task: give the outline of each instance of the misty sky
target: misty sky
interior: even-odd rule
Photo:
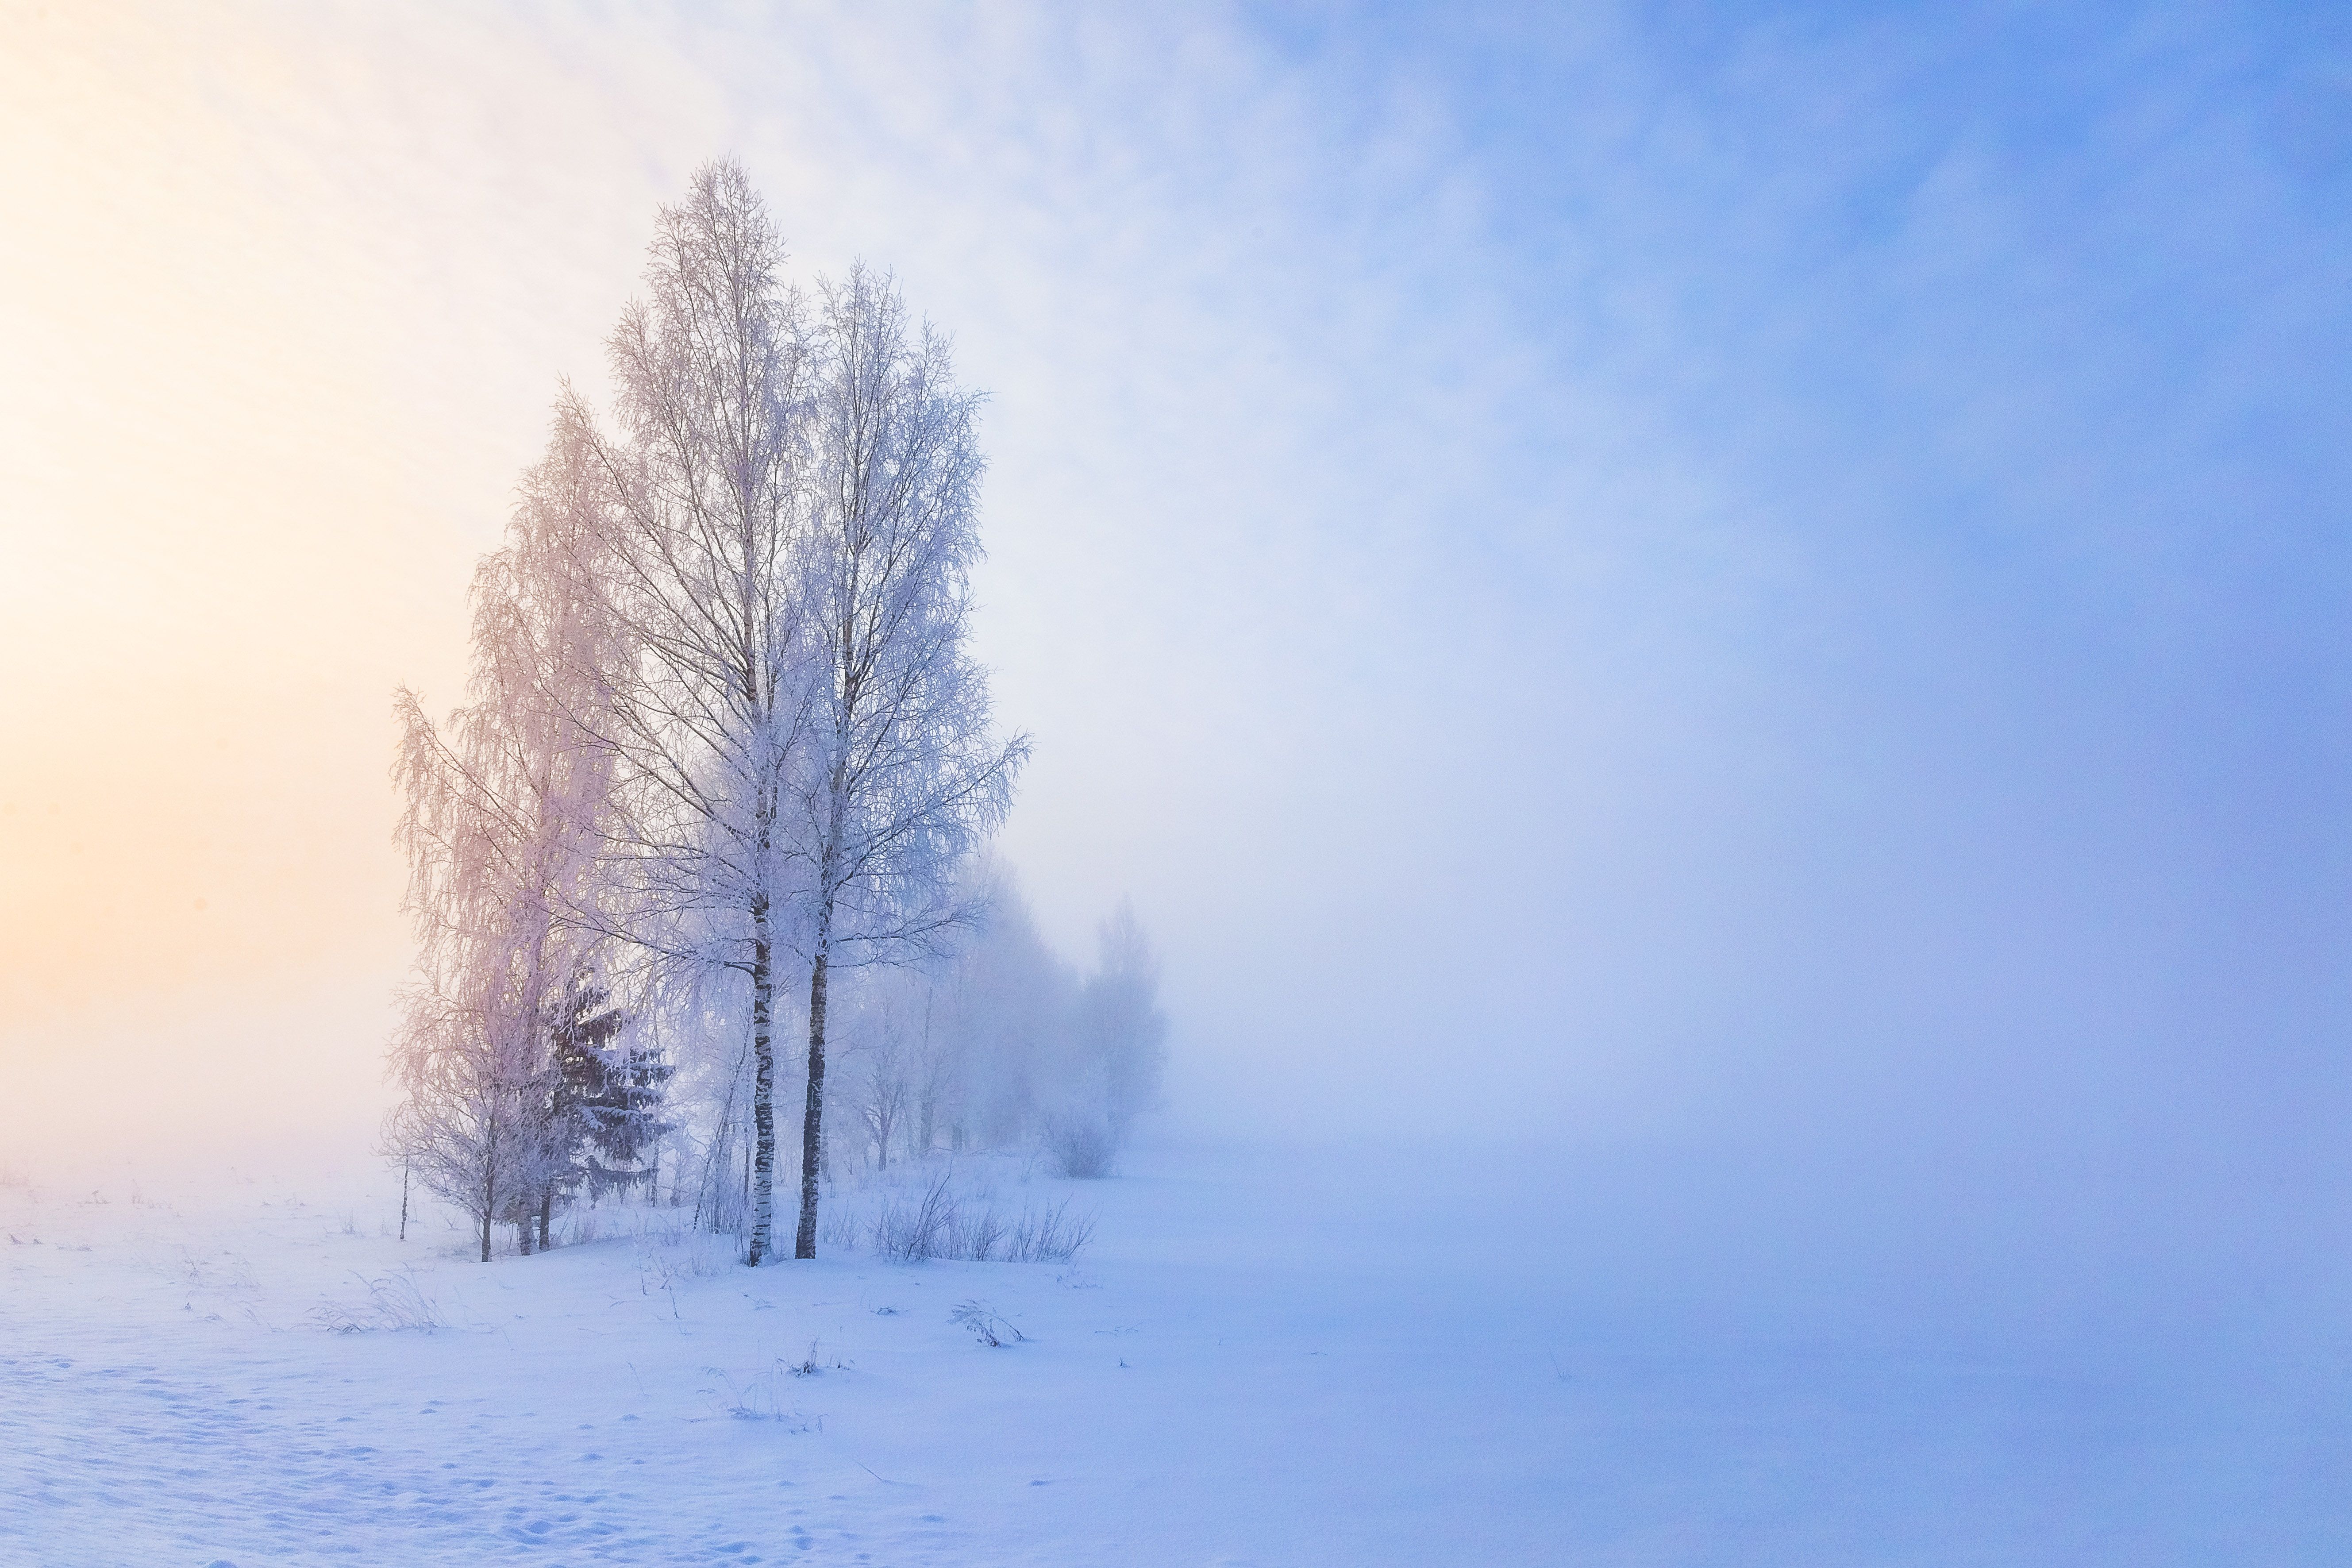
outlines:
[[[0,5],[0,626],[6,1044],[33,1089],[10,1112],[50,1130],[126,1058],[163,1083],[255,1118],[372,1121],[386,994],[404,963],[387,767],[394,682],[457,700],[469,563],[495,542],[562,375],[602,392],[602,340],[634,286],[655,208],[711,154],[740,155],[806,271],[886,264],[991,395],[982,644],[1003,717],[1038,743],[1004,846],[1054,938],[1076,957],[1126,894],[1165,951],[1177,1127],[1331,1138],[1410,1130],[1591,1143],[1664,1139],[1869,1184],[2028,1183],[2109,1214],[2146,1180],[2341,1200],[2347,1072],[2352,427],[2352,30],[2320,8],[1924,6],[938,8],[49,7]]]

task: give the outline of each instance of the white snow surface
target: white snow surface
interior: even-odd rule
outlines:
[[[587,1216],[598,1238],[483,1266],[438,1211],[394,1240],[396,1194],[373,1166],[294,1186],[279,1177],[0,1189],[0,1563],[36,1564],[848,1563],[939,1564],[2315,1563],[2350,1561],[2345,1481],[2352,1370],[2338,1336],[2220,1343],[2210,1321],[2177,1342],[2165,1329],[1989,1332],[1836,1289],[1788,1289],[1734,1247],[1698,1289],[1683,1252],[1643,1245],[1644,1221],[1608,1228],[1530,1167],[1516,1205],[1480,1200],[1496,1173],[1193,1149],[1140,1156],[1108,1182],[1026,1181],[1015,1162],[966,1163],[1005,1206],[1071,1197],[1097,1231],[1075,1264],[887,1263],[855,1250],[748,1271],[678,1212],[625,1205]],[[990,1350],[950,1319],[978,1300],[1025,1337]]]

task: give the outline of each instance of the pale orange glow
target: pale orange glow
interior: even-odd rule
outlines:
[[[342,995],[348,1018],[302,1047],[332,1056],[345,1082],[373,1080],[374,1011],[405,963],[388,764],[392,688],[411,681],[439,707],[459,698],[468,567],[497,535],[515,473],[532,453],[559,369],[593,372],[596,342],[635,267],[635,240],[618,227],[578,278],[549,276],[551,257],[575,269],[588,254],[550,236],[573,218],[559,203],[513,201],[510,171],[414,141],[436,121],[424,66],[296,37],[299,19],[73,8],[0,15],[0,1037],[18,1091],[7,1098],[19,1137],[52,1128],[67,1077],[84,1074],[93,1031],[125,1034],[109,1074],[184,1060],[215,1008],[265,1013],[296,996]]]

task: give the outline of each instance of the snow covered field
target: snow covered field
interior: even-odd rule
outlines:
[[[1563,1170],[1526,1169],[1520,1202],[1492,1200],[1497,1171],[1457,1160],[1421,1188],[1398,1163],[1193,1150],[1142,1153],[1114,1181],[1073,1184],[981,1169],[1007,1206],[1071,1197],[1097,1225],[1076,1264],[885,1263],[856,1251],[748,1272],[666,1210],[598,1211],[599,1239],[483,1267],[437,1214],[394,1241],[395,1194],[369,1168],[347,1180],[0,1188],[0,1560],[12,1564],[551,1563],[2311,1563],[2352,1561],[2352,1363],[2340,1332],[2282,1332],[2274,1317],[1964,1310],[1930,1321],[1768,1247],[1659,1247]],[[971,1300],[1024,1336],[991,1350],[950,1317]]]

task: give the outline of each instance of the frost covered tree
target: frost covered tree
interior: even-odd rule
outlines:
[[[423,984],[405,993],[392,1054],[395,1079],[404,1094],[388,1119],[386,1145],[396,1148],[418,1184],[470,1216],[478,1237],[481,1261],[490,1261],[494,1225],[504,1217],[521,1176],[513,1129],[521,1113],[510,1061],[502,1060],[497,1038],[482,1018]]]
[[[539,1246],[549,1246],[553,1205],[580,1187],[597,1196],[650,1179],[643,1163],[667,1125],[663,1116],[664,1094],[674,1067],[626,1030],[627,1017],[608,989],[585,972],[576,972],[562,993],[546,1005],[541,1026],[547,1050],[533,1121],[547,1146],[536,1163],[541,1176],[536,1220]]]
[[[982,915],[938,969],[932,984],[937,1049],[954,1065],[942,1077],[953,1086],[950,1142],[958,1147],[1000,1146],[1030,1141],[1039,1131],[1041,1114],[1055,1108],[1055,1088],[1066,1069],[1078,978],[1072,967],[1046,943],[1007,868],[987,859],[974,868],[965,894]]]
[[[1167,1018],[1158,1004],[1159,965],[1151,945],[1130,903],[1122,902],[1099,929],[1097,965],[1080,991],[1075,1029],[1078,1072],[1073,1075],[1101,1114],[1114,1148],[1125,1142],[1138,1116],[1156,1104],[1166,1056]]]
[[[572,469],[560,443],[526,479],[509,547],[485,559],[474,584],[472,700],[437,727],[411,690],[396,694],[402,737],[394,772],[404,801],[399,833],[411,866],[406,904],[419,940],[418,978],[407,997],[391,1062],[407,1098],[396,1115],[396,1141],[426,1186],[476,1218],[487,1262],[495,1222],[527,1222],[571,1158],[566,1129],[552,1124],[554,1048],[547,1024],[551,1001],[595,973],[602,942],[574,917],[597,900],[596,869],[614,795],[610,760],[578,720],[600,706],[596,672],[609,661],[610,629],[551,564],[562,556],[574,510]]]
[[[1148,937],[1130,906],[1123,904],[1099,927],[1097,965],[1084,975],[1049,949],[1008,875],[994,868],[987,875],[987,925],[959,954],[943,987],[942,1032],[960,1064],[957,1073],[971,1127],[983,1142],[1041,1143],[1063,1173],[1076,1176],[1106,1175],[1139,1115],[1158,1102],[1168,1022],[1158,1002],[1159,971]]]
[[[887,1169],[894,1148],[908,1139],[916,1088],[908,1047],[892,996],[867,997],[859,1010],[859,1027],[852,1031],[856,1068],[849,1100],[879,1167]]]
[[[986,676],[967,651],[981,460],[972,427],[977,397],[957,386],[945,338],[909,321],[895,287],[860,267],[807,300],[782,279],[782,241],[740,165],[722,160],[698,170],[683,202],[661,209],[641,301],[628,309],[607,345],[617,395],[610,430],[568,385],[509,547],[485,565],[515,624],[477,630],[478,659],[493,676],[446,739],[404,693],[405,822],[426,974],[402,1050],[423,1085],[437,1063],[482,1088],[467,1151],[480,1157],[485,1225],[578,1183],[586,1058],[568,1054],[565,1002],[603,989],[625,955],[639,998],[693,996],[704,1020],[733,1016],[708,983],[732,974],[745,994],[747,1261],[756,1266],[772,1248],[777,1022],[793,1005],[780,984],[792,959],[807,964],[801,1202],[794,1253],[813,1258],[825,1136],[827,992],[834,972],[923,961],[966,914],[958,868],[1003,818],[1027,742],[992,740]],[[692,1079],[725,1086],[719,1126],[706,1142],[706,1185],[730,1143],[740,1070],[712,1061]],[[892,1075],[875,1108],[883,1148],[901,1137],[910,1089]],[[598,1071],[633,1072],[595,1046]]]
[[[614,669],[609,697],[586,721],[613,761],[618,785],[604,868],[616,932],[670,961],[740,973],[750,990],[754,1197],[747,1259],[755,1266],[769,1249],[772,1220],[774,1022],[779,962],[792,950],[810,862],[786,818],[813,719],[801,592],[810,424],[803,304],[780,280],[782,247],[761,201],[731,160],[699,169],[683,203],[662,208],[643,300],[626,311],[608,347],[617,390],[618,436],[605,435],[583,400],[566,395],[560,423],[598,487],[593,545],[574,556],[578,580],[630,651]]]
[[[665,1055],[678,1069],[665,1089],[676,1140],[668,1153],[677,1163],[671,1179],[672,1197],[692,1203],[695,1224],[748,1238],[751,1227],[753,1130],[749,994],[740,975],[730,969],[666,966],[659,985],[645,993],[645,1018],[653,1033],[673,1043]],[[793,1072],[797,1053],[786,1051],[775,1058],[776,1093],[791,1103],[799,1087]],[[789,1039],[795,1018],[789,1008],[790,987],[778,988],[778,1035]]]
[[[814,1258],[824,1113],[827,986],[832,967],[917,958],[963,919],[955,876],[965,858],[1003,820],[1028,742],[992,740],[986,672],[968,653],[971,569],[981,556],[976,500],[982,466],[973,429],[978,397],[956,385],[947,340],[927,323],[911,329],[896,286],[862,267],[821,288],[812,378],[814,455],[807,534],[799,563],[803,623],[813,656],[806,751],[794,773],[797,834],[810,871],[803,896],[811,971],[797,1258]]]
[[[1067,1175],[1104,1175],[1141,1115],[1157,1102],[1166,1055],[1167,1019],[1159,1001],[1158,961],[1132,908],[1122,904],[1099,928],[1097,963],[1085,973],[1051,950],[1006,869],[984,859],[967,873],[961,897],[974,918],[950,942],[919,965],[869,968],[844,976],[835,1008],[845,1105],[860,1137],[848,1148],[877,1165],[932,1152],[1029,1144],[1041,1147]]]

